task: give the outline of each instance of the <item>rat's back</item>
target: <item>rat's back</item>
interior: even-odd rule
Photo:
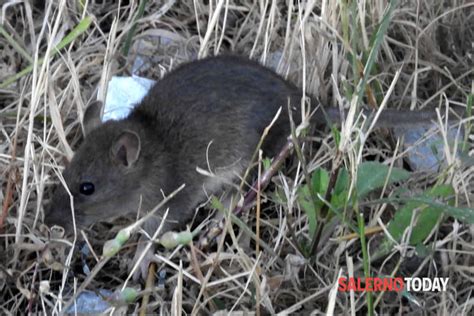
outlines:
[[[271,138],[280,139],[285,134],[289,133],[288,115],[286,110],[290,97],[292,105],[299,104],[301,97],[300,91],[271,70],[267,69],[256,62],[233,56],[220,56],[187,63],[172,71],[155,85],[136,110],[132,113],[132,117],[153,117],[156,121],[158,132],[165,135],[172,146],[193,144],[195,150],[205,150],[210,141],[227,153],[231,146],[239,146],[238,150],[253,151],[264,129],[272,120],[281,106],[283,109],[280,118],[269,137],[267,144],[274,144]]]

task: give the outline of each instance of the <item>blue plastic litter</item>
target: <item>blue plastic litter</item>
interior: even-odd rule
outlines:
[[[433,125],[429,126],[421,126],[414,128],[395,128],[394,133],[395,137],[404,137],[404,149],[408,149],[406,157],[408,163],[413,170],[420,171],[427,171],[436,172],[445,164],[444,149],[444,141],[441,134],[438,132],[424,140],[424,138],[429,130],[436,127]],[[463,139],[463,131],[458,131],[457,127],[449,128],[447,135],[448,143],[451,147],[455,143],[456,138]]]
[[[75,314],[77,311],[77,314],[95,314],[102,313],[112,306],[108,302],[104,300],[103,296],[104,297],[108,297],[112,295],[112,291],[103,289],[99,290],[102,297],[94,292],[86,291],[83,292],[77,297],[75,305],[70,306],[66,312],[66,314]]]

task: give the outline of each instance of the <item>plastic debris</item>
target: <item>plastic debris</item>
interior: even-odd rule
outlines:
[[[404,150],[407,150],[406,161],[414,171],[426,171],[437,172],[445,162],[444,151],[444,141],[440,132],[437,132],[430,136],[430,129],[432,132],[436,125],[421,126],[413,128],[396,128],[393,130],[395,137],[404,139]],[[459,130],[456,126],[448,129],[447,138],[449,146],[451,146],[455,143],[456,139],[463,139],[463,129]]]
[[[74,305],[70,306],[66,312],[66,314],[97,314],[102,313],[112,306],[106,301],[106,298],[112,296],[113,292],[103,289],[99,290],[100,295],[90,291],[84,291],[78,296]]]
[[[123,77],[113,76],[108,85],[107,95],[105,103],[104,112],[102,119],[103,122],[110,120],[118,120],[127,117],[133,107],[139,104],[148,91],[156,81],[136,76],[128,77]]]

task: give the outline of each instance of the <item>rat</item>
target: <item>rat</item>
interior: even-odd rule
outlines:
[[[178,229],[191,220],[197,205],[206,200],[208,196],[218,194],[226,184],[233,183],[249,165],[264,130],[272,121],[281,107],[282,111],[273,125],[262,146],[265,155],[271,157],[276,154],[291,133],[289,115],[293,117],[297,125],[301,119],[300,108],[303,95],[300,89],[273,71],[254,61],[235,56],[217,56],[182,64],[159,80],[126,118],[102,123],[100,116],[102,104],[94,101],[85,111],[83,121],[85,139],[62,174],[68,189],[61,185],[56,186],[51,204],[45,211],[45,224],[63,226],[67,232],[72,230],[71,196],[73,201],[76,227],[83,229],[98,221],[108,221],[119,216],[136,213],[139,208],[144,213],[154,208],[164,197],[184,183],[186,187],[160,211],[145,222],[143,227],[151,236],[159,226],[165,209],[169,207],[169,212],[161,232]],[[432,113],[416,112],[405,113],[394,110],[383,111],[377,125],[388,127],[401,124],[415,124],[433,119]],[[311,124],[323,126],[328,124],[327,120],[339,120],[339,109],[318,107],[312,117]],[[197,167],[208,171],[214,175],[210,177],[198,172]]]

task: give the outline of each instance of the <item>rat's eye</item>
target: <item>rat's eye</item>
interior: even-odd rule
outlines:
[[[90,195],[94,193],[95,189],[94,184],[90,182],[84,182],[80,184],[80,193],[86,195]]]

